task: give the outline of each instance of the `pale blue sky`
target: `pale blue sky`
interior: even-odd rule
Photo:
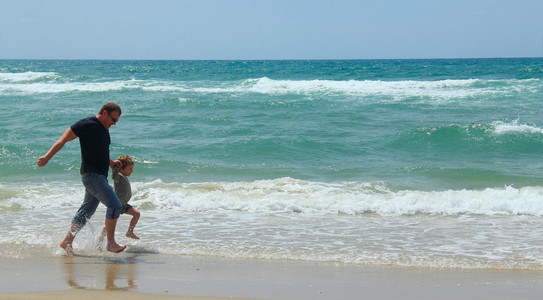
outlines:
[[[413,58],[532,57],[543,57],[543,0],[496,0],[492,1],[466,0],[313,0],[192,0],[98,0],[92,1],[70,0],[0,0],[0,59],[358,59]]]

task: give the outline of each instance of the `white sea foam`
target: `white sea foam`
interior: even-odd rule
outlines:
[[[59,77],[56,73],[52,72],[22,72],[18,73],[0,73],[0,83],[8,82],[9,83],[13,83],[30,82],[45,79],[55,79]]]
[[[364,97],[380,98],[388,100],[401,101],[408,99],[432,99],[432,104],[439,104],[439,101],[474,99],[485,99],[489,97],[504,96],[514,93],[523,92],[537,94],[540,89],[539,80],[529,79],[522,80],[514,79],[494,80],[472,79],[453,79],[429,81],[405,80],[390,81],[374,80],[350,80],[346,81],[324,80],[275,80],[264,77],[257,79],[248,80],[242,86],[247,88],[250,92],[266,94],[291,94],[324,95],[344,95]]]
[[[475,79],[461,80],[421,81],[380,81],[370,80],[358,81],[354,80],[344,81],[322,80],[303,80],[299,81],[281,80],[273,80],[266,78],[260,78],[251,89],[253,92],[268,93],[342,93],[360,95],[372,95],[409,96],[449,96],[452,92],[456,96],[468,96],[476,91],[470,90],[474,83],[479,81]]]
[[[538,127],[533,125],[521,124],[520,125],[518,120],[517,120],[510,122],[496,121],[491,124],[494,128],[494,132],[497,134],[501,134],[513,132],[536,133],[543,133],[543,128]]]
[[[200,255],[247,258],[304,260],[360,264],[455,268],[543,269],[543,247],[539,242],[543,229],[541,197],[543,193],[543,187],[528,187],[519,189],[508,187],[479,190],[421,191],[394,191],[382,183],[322,183],[283,178],[248,182],[166,183],[159,180],[145,183],[134,182],[132,204],[143,213],[135,231],[143,238],[137,241],[127,241],[122,234],[117,235],[119,242],[148,248],[159,253],[178,255]],[[14,186],[0,185],[0,257],[29,257],[39,255],[61,255],[57,245],[68,229],[71,218],[81,203],[83,196],[83,188],[55,184],[50,186]],[[95,215],[76,239],[74,246],[77,252],[90,253],[94,252],[94,243],[103,226],[104,208],[101,204]],[[130,217],[122,215],[117,224],[117,231],[127,231]]]
[[[169,92],[209,94],[214,93],[253,93],[277,95],[293,94],[312,95],[341,95],[383,97],[387,99],[400,100],[415,98],[430,98],[436,100],[462,99],[487,95],[506,94],[512,91],[524,88],[530,90],[533,85],[533,80],[511,80],[504,82],[502,88],[493,87],[485,87],[485,83],[491,82],[478,79],[423,81],[416,81],[408,80],[404,81],[356,80],[339,81],[329,80],[275,80],[267,78],[249,79],[241,81],[223,82],[198,81],[194,82],[152,80],[119,80],[100,82],[67,82],[47,81],[33,82],[37,79],[56,77],[55,73],[44,73],[29,72],[25,73],[0,73],[0,94],[22,94],[26,95],[46,93],[89,92],[101,92],[139,89],[150,92]]]
[[[540,200],[543,194],[543,187],[524,187],[519,189],[508,186],[501,188],[489,188],[481,190],[453,190],[441,191],[391,190],[381,183],[326,183],[312,182],[287,178],[247,182],[166,183],[159,180],[147,183],[133,182],[133,203],[158,210],[170,210],[183,212],[198,211],[242,211],[274,214],[294,212],[309,215],[356,215],[373,213],[384,216],[396,216],[420,214],[438,214],[447,215],[470,214],[495,215],[524,215],[543,216],[543,204]],[[32,209],[45,205],[49,207],[60,207],[70,205],[78,206],[83,195],[78,186],[73,188],[44,186],[34,187],[22,187],[0,186],[0,210],[13,207],[19,207],[23,209]],[[40,198],[40,202],[30,201],[34,198]]]
[[[29,95],[46,93],[50,93],[54,94],[58,93],[79,92],[98,92],[117,91],[125,89],[137,89],[141,87],[135,81],[114,81],[110,82],[102,82],[94,83],[84,82],[62,83],[40,82],[36,83],[20,84],[11,83],[7,84],[0,84],[0,93],[7,94],[18,94]]]
[[[419,214],[441,214],[445,215],[468,214],[499,215],[515,215],[522,214],[538,216],[543,215],[543,204],[540,200],[543,193],[543,187],[526,187],[518,189],[512,187],[492,188],[481,190],[415,191],[410,190],[393,191],[378,183],[325,183],[311,182],[286,178],[249,182],[168,183],[159,181],[134,184],[137,190],[134,194],[134,202],[157,209],[188,211],[227,210],[267,213],[293,212],[311,215],[341,214],[356,215],[367,213],[374,213],[385,216],[395,216]]]
[[[66,186],[62,184],[54,183],[55,184],[40,186],[24,186],[0,185],[0,211],[7,210],[30,210],[42,207],[57,208],[80,204],[83,194],[82,188]]]

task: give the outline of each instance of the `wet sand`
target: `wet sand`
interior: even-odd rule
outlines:
[[[132,299],[149,299],[158,297],[168,299],[233,299],[308,299],[519,299],[539,299],[543,293],[543,271],[507,270],[452,270],[388,267],[375,267],[327,263],[316,263],[292,261],[276,261],[183,256],[172,256],[147,252],[142,249],[129,251],[119,254],[102,253],[76,256],[61,256],[26,259],[0,258],[0,299],[96,299],[107,300],[128,297]]]

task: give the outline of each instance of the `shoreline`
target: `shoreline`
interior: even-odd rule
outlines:
[[[399,299],[538,299],[543,292],[543,271],[515,270],[471,270],[407,268],[385,266],[381,267],[293,261],[277,261],[188,256],[175,256],[137,251],[118,254],[45,257],[29,259],[0,258],[3,267],[0,273],[0,299],[93,299],[99,297],[105,300],[128,296],[134,299],[148,299],[163,296],[168,299],[256,299],[289,300],[385,298]]]

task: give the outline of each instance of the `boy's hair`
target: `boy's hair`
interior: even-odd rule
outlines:
[[[115,111],[117,111],[121,116],[122,112],[121,107],[117,104],[113,102],[111,102],[103,105],[99,112],[100,115],[101,113],[102,115],[103,111],[107,111],[109,115],[110,114]]]
[[[122,168],[123,169],[128,166],[130,165],[134,165],[134,162],[131,156],[129,155],[121,155],[116,159],[120,161],[121,161],[122,165],[121,169]]]

